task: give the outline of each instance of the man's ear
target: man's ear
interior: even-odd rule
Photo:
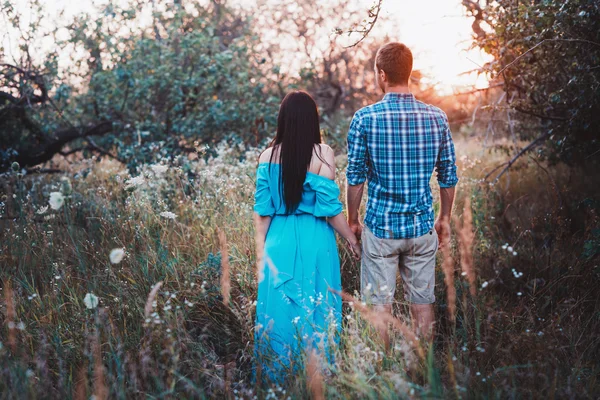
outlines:
[[[380,70],[378,72],[380,81],[383,82],[387,82],[387,76],[385,72],[386,71]]]

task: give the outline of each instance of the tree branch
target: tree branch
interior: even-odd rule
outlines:
[[[513,65],[526,55],[531,52],[535,49],[543,44],[550,42],[576,42],[585,43],[593,45],[600,47],[600,43],[595,42],[583,39],[544,39],[520,55],[508,64],[501,69],[496,75],[501,75],[504,71]]]
[[[355,33],[357,32],[362,34],[361,38],[353,44],[345,47],[346,49],[354,47],[361,43],[369,34],[371,32],[377,21],[380,13],[383,2],[383,0],[378,0],[376,5],[373,6],[369,11],[369,17],[374,19],[368,23],[367,27],[360,31],[350,31],[347,33]],[[377,10],[374,13],[373,10]]]
[[[509,169],[516,161],[520,157],[532,149],[536,146],[542,141],[548,138],[552,133],[546,132],[534,140],[525,147],[510,160],[511,161],[506,162],[495,168],[489,173],[485,176],[484,180],[486,180],[497,170],[502,166],[506,165],[505,167],[495,179],[493,183],[497,183],[499,180]]]

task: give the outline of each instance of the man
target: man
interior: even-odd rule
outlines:
[[[376,82],[385,94],[382,101],[363,108],[356,112],[352,120],[348,135],[347,201],[349,225],[357,236],[362,234],[361,292],[364,299],[383,311],[391,313],[395,290],[397,270],[400,269],[406,298],[409,303],[414,325],[420,335],[430,339],[433,335],[434,311],[435,260],[439,242],[438,236],[444,238],[449,221],[457,182],[454,148],[446,114],[438,108],[418,101],[410,92],[408,83],[412,70],[412,52],[402,43],[389,43],[378,50],[375,63]],[[439,217],[435,223],[429,180],[436,169],[441,201]],[[358,214],[365,180],[368,180],[368,199],[364,221],[365,228],[360,224]]]

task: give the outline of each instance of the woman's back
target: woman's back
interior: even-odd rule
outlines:
[[[335,179],[335,159],[333,150],[327,144],[315,144],[310,164],[307,172],[308,172],[326,177],[330,179]],[[265,150],[261,155],[259,159],[259,163],[278,163],[280,158],[280,146],[276,145]]]

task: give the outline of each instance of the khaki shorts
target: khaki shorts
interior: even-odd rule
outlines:
[[[410,239],[392,239],[378,238],[365,226],[363,230],[362,237],[361,289],[363,300],[369,303],[379,305],[393,304],[397,273],[399,268],[402,277],[406,301],[415,304],[431,304],[435,302],[434,288],[435,284],[435,275],[436,253],[439,245],[437,232],[433,229],[421,237]]]

